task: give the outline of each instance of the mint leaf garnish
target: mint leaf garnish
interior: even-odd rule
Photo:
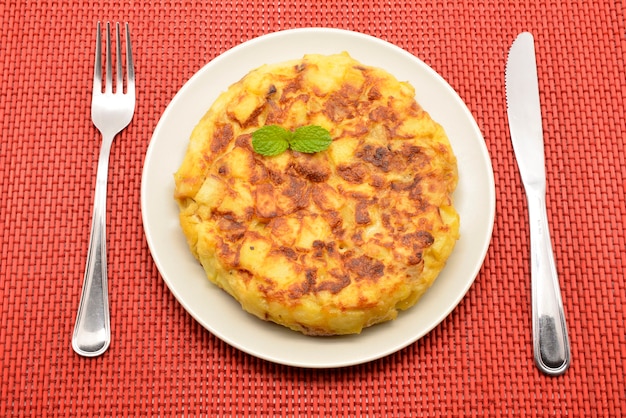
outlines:
[[[272,156],[280,154],[289,148],[289,141],[292,135],[292,133],[277,125],[267,125],[252,133],[252,145],[255,152],[265,156]]]
[[[332,141],[330,134],[327,130],[319,126],[313,125],[305,126],[296,129],[290,143],[290,147],[295,151],[306,153],[313,153],[325,150],[328,148]]]
[[[322,151],[327,149],[332,142],[332,139],[328,130],[320,126],[314,125],[303,126],[298,128],[293,132],[287,130],[277,125],[267,125],[252,133],[252,145],[255,152],[265,156],[272,156],[280,154],[289,148],[295,151],[305,153],[313,153]]]

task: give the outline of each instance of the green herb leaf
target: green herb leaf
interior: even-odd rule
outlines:
[[[295,151],[306,153],[313,153],[326,150],[330,145],[332,141],[330,134],[325,128],[315,125],[308,125],[296,129],[290,142],[290,147]]]
[[[276,125],[268,125],[260,128],[256,131],[252,133],[252,145],[255,152],[265,156],[272,156],[280,154],[289,148],[295,151],[305,153],[313,153],[326,150],[333,141],[328,130],[320,126],[314,125],[305,126],[297,128],[294,133]]]
[[[290,140],[293,135],[291,132],[277,125],[267,125],[252,133],[252,145],[255,152],[265,156],[272,156],[280,154],[289,148]]]

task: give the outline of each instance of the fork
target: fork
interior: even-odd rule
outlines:
[[[125,24],[126,90],[124,94],[124,82],[122,72],[122,60],[120,36],[120,24],[116,22],[116,84],[113,92],[113,73],[112,68],[110,23],[106,22],[106,65],[104,89],[102,84],[101,37],[101,25],[98,21],[97,27],[94,75],[91,110],[92,120],[102,137],[101,147],[98,161],[92,221],[83,286],[72,339],[72,346],[75,352],[82,356],[89,357],[99,356],[107,350],[111,341],[108,290],[106,246],[106,205],[108,166],[111,147],[115,136],[129,125],[134,113],[135,103],[135,78],[131,47],[129,25]]]

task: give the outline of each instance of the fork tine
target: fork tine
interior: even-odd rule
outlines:
[[[107,22],[106,27],[106,74],[105,93],[109,93],[112,92],[112,68],[111,47],[110,24],[111,23]]]
[[[133,94],[134,94],[135,90],[135,80],[134,63],[132,55],[130,32],[128,23],[126,23],[125,26],[126,37],[125,35],[126,43],[126,50],[127,72],[127,92]]]
[[[102,72],[101,49],[101,23],[97,21],[96,49],[95,54],[94,76],[94,80],[93,87],[94,93],[96,92],[100,93],[102,89]]]
[[[116,93],[122,93],[123,91],[122,63],[121,47],[120,36],[120,26],[118,21],[116,24],[116,85]]]

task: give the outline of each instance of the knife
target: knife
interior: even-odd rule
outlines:
[[[534,40],[533,35],[525,31],[517,37],[510,48],[505,75],[507,109],[510,131],[513,147],[526,195],[529,214],[531,258],[532,312],[533,342],[535,363],[542,372],[555,376],[563,374],[570,365],[570,347],[558,279],[549,232],[546,207],[546,183],[543,136]]]

